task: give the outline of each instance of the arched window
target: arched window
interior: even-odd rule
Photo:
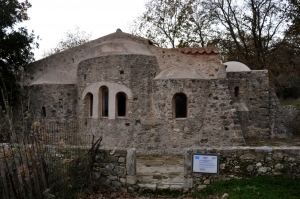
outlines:
[[[109,92],[108,88],[104,86],[105,87],[101,87],[100,90],[99,94],[100,94],[99,98],[100,102],[99,101],[100,107],[99,106],[100,110],[99,113],[101,113],[101,116],[99,117],[108,117],[108,113],[109,107],[108,109],[109,100],[108,102],[109,98]]]
[[[84,113],[85,117],[92,117],[93,115],[93,94],[89,93],[87,93],[84,99]]]
[[[235,97],[238,97],[239,95],[239,86],[236,86],[234,90]]]
[[[89,116],[92,117],[93,115],[93,96],[91,93],[90,100],[90,109],[89,114],[90,112]]]
[[[125,93],[121,92],[119,92],[118,94],[117,92],[116,99],[116,112],[118,117],[125,117],[126,115],[126,105],[127,97]]]
[[[185,94],[181,93],[177,94],[175,94],[173,98],[173,102],[174,116],[176,118],[187,118],[187,98]]]

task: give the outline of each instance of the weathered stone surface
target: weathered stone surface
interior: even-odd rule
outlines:
[[[249,172],[253,171],[254,167],[253,165],[248,165],[247,168],[248,173]]]
[[[94,180],[98,180],[100,177],[101,176],[100,173],[96,172],[95,173],[94,171],[92,176]]]
[[[118,162],[122,163],[125,162],[126,158],[124,157],[120,157],[118,160]]]
[[[184,178],[184,180],[183,187],[186,188],[192,188],[193,186],[193,179],[191,178]]]
[[[182,190],[182,185],[179,185],[175,184],[177,185],[173,184],[170,186],[170,189],[171,191]]]
[[[126,163],[126,167],[127,175],[133,176],[136,175],[136,150],[134,149],[129,149],[127,152],[126,161],[127,159]]]
[[[217,148],[193,147],[184,149],[184,183],[188,180],[192,180],[192,186],[188,189],[194,190],[198,189],[198,186],[208,185],[215,182],[231,179],[239,179],[247,177],[262,175],[274,176],[281,175],[294,176],[292,177],[300,176],[300,158],[298,158],[300,151],[300,147],[293,146],[291,147],[282,146],[266,147],[248,147],[215,147]],[[220,171],[218,175],[213,175],[194,173],[192,171],[192,155],[197,153],[206,154],[219,154]],[[255,158],[251,157],[252,158],[244,159],[249,154],[255,154]],[[242,159],[241,157],[243,154],[248,154]]]
[[[255,155],[253,154],[245,154],[241,156],[240,159],[245,160],[251,160],[255,159]]]
[[[258,170],[258,174],[265,173],[271,169],[268,167],[260,167]]]
[[[276,169],[274,170],[278,170],[277,171],[285,167],[284,166],[284,165],[279,163],[277,164],[276,164],[274,168]]]
[[[117,187],[121,187],[123,185],[119,182],[117,181],[113,181],[111,182],[112,186]]]
[[[127,175],[126,178],[127,184],[131,184],[130,185],[136,184],[137,181],[137,177],[135,176],[131,176]]]
[[[126,171],[125,168],[120,166],[116,166],[113,170],[116,174],[125,174]]]

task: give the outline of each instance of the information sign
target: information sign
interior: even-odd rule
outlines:
[[[193,166],[192,171],[195,173],[199,173],[214,174],[218,174],[219,172],[219,155],[217,154],[192,154],[192,164]]]

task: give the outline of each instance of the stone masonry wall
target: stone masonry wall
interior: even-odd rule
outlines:
[[[299,122],[299,120],[295,122],[294,121],[294,120],[299,112],[296,107],[290,106],[281,106],[279,99],[278,99],[275,91],[272,87],[272,89],[270,89],[270,116],[271,130],[270,134],[271,138],[276,138],[274,137],[281,138],[290,138],[294,135],[292,131],[294,130],[296,134],[297,125]]]
[[[184,187],[192,189],[200,189],[214,182],[232,179],[244,178],[252,176],[263,175],[273,176],[280,175],[286,175],[295,178],[300,178],[300,147],[265,147],[232,147],[210,148],[190,148],[184,149]],[[220,154],[219,170],[219,174],[201,174],[192,172],[192,153],[215,154]]]
[[[240,114],[238,113],[241,118],[245,119],[242,122],[243,128],[245,128],[244,133],[245,138],[270,138],[270,115],[269,94],[269,90],[268,71],[261,70],[263,71],[232,72],[227,72],[228,84],[231,97],[236,106],[244,107],[245,108],[239,112],[245,112]],[[238,87],[238,95],[236,96],[235,88]],[[246,116],[248,113],[248,117]]]
[[[208,77],[213,79],[218,78],[225,78],[226,76],[225,66],[220,63],[220,56],[221,55],[212,53],[210,54],[202,53],[204,54],[184,54],[180,52],[179,53],[177,49],[167,49],[154,46],[149,46],[149,48],[153,54],[154,55],[155,55],[159,64],[159,68],[161,72],[162,71],[171,67],[185,66],[192,67],[196,69],[207,76]]]
[[[34,121],[39,120],[39,121],[43,120],[45,122],[55,122],[59,121],[59,122],[76,120],[77,118],[76,103],[77,105],[77,89],[76,85],[69,84],[67,85],[57,85],[59,84],[51,85],[47,85],[41,84],[43,85],[35,85],[29,86],[29,107],[28,107],[31,112],[31,117]]]
[[[93,179],[98,183],[119,188],[122,188],[126,190],[132,190],[136,189],[136,154],[135,149],[131,149],[113,148],[110,149],[106,148],[102,148],[98,150],[96,157],[96,161],[93,167]]]

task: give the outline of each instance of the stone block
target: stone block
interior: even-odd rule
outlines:
[[[170,188],[170,185],[164,184],[165,185],[159,184],[157,187],[158,190],[166,190]]]
[[[120,166],[116,166],[113,170],[116,174],[125,174],[125,168]]]
[[[125,160],[125,157],[119,157],[118,162],[121,163],[125,162],[126,158]]]
[[[136,184],[137,180],[137,176],[135,175],[133,176],[126,176],[127,185],[128,184],[132,184],[130,185]]]
[[[174,184],[170,186],[170,190],[173,191],[178,191],[182,190],[182,185],[176,184]]]
[[[136,150],[134,149],[128,149],[127,151],[127,155],[126,160],[127,158],[126,165],[127,175],[133,176],[136,175]]]
[[[96,172],[93,172],[92,177],[94,180],[98,180],[100,177],[101,176],[100,173]]]
[[[197,188],[200,190],[206,187],[206,185],[199,185]]]
[[[112,186],[117,187],[121,187],[123,185],[119,182],[117,181],[113,181],[111,182]]]
[[[183,187],[186,188],[193,188],[193,179],[191,178],[184,178],[184,180]]]

